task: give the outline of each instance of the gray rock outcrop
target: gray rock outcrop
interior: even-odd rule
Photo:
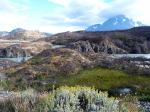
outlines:
[[[30,57],[32,54],[27,50],[23,49],[18,45],[12,45],[6,48],[0,49],[0,58],[11,58],[24,57]]]
[[[106,39],[98,43],[95,43],[91,42],[91,43],[87,40],[88,41],[83,41],[73,42],[67,45],[68,48],[74,49],[80,52],[85,52],[85,53],[89,52],[96,53],[102,53],[100,52],[111,54],[116,53],[120,53],[120,54],[124,53],[128,53],[124,50],[119,48],[112,43],[110,42]]]

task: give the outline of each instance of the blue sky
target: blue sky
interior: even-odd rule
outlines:
[[[111,17],[119,14],[123,14],[130,18],[131,18],[137,21],[140,21],[145,24],[150,25],[150,16],[149,12],[150,10],[149,3],[150,5],[150,0],[0,0],[0,31],[5,31],[3,30],[9,31],[15,28],[19,27],[31,30],[39,30],[41,31],[54,33],[68,31],[82,30],[93,24],[101,23],[105,21],[107,19]]]

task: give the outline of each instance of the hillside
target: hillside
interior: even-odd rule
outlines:
[[[148,44],[144,44],[148,47],[149,37],[148,38],[149,31],[149,27],[140,27],[132,29],[123,31],[105,32],[87,32],[83,31],[62,33],[54,35],[50,38],[45,38],[44,40],[45,42],[60,45],[65,45],[66,48],[47,49],[41,52],[29,60],[25,62],[10,68],[4,70],[8,79],[4,84],[5,84],[4,88],[8,90],[24,90],[27,88],[33,88],[39,91],[51,91],[54,84],[56,88],[64,85],[73,86],[78,85],[85,86],[93,86],[97,89],[106,91],[110,91],[117,88],[126,88],[133,89],[137,94],[138,98],[145,100],[149,100],[150,88],[149,89],[150,75],[150,66],[149,59],[139,58],[116,58],[110,57],[112,56],[106,53],[113,53],[108,51],[108,47],[115,53],[131,53],[135,50],[132,47],[141,46],[143,42]],[[143,51],[136,51],[135,53],[143,52]],[[39,40],[37,41],[43,42],[43,40]],[[117,43],[122,43],[121,46]],[[148,51],[146,49],[144,52],[145,53]],[[140,50],[144,48],[142,46]],[[125,48],[128,47],[128,49]]]
[[[75,49],[81,52],[91,52],[100,53],[102,52],[110,54],[120,54],[125,53],[138,54],[142,53],[141,54],[149,53],[150,51],[150,36],[149,38],[150,32],[150,27],[136,27],[138,28],[133,28],[128,30],[116,31],[97,32],[89,32],[85,31],[69,32],[61,33],[51,36],[51,38],[46,38],[45,41],[50,42],[54,44],[66,45],[67,48]]]
[[[147,60],[139,60],[138,58],[139,64],[136,64],[137,61],[134,59],[114,59],[109,56],[110,55],[102,54],[97,54],[93,53],[87,54],[81,54],[78,52],[70,49],[64,48],[59,48],[57,49],[49,49],[45,50],[36,56],[26,62],[6,70],[8,79],[9,79],[8,83],[7,88],[11,90],[26,89],[24,88],[31,87],[37,89],[35,90],[44,91],[44,90],[48,91],[52,89],[52,85],[55,85],[57,87],[64,85],[83,85],[94,86],[98,89],[103,90],[108,90],[112,88],[120,87],[124,87],[124,86],[137,88],[137,90],[139,93],[149,94],[149,89],[147,85],[149,84],[149,79],[150,69],[149,71],[150,66],[147,62]],[[146,66],[144,67],[141,66]],[[103,83],[102,85],[100,84]]]

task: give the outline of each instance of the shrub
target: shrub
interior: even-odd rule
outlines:
[[[36,103],[38,100],[38,98],[34,91],[32,89],[28,89],[28,90],[22,92],[16,93],[12,93],[12,95],[10,97],[2,99],[0,99],[0,112],[34,112],[35,107]]]
[[[128,112],[127,107],[126,109],[123,105],[119,105],[119,101],[113,98],[108,98],[108,94],[106,93],[99,92],[96,90],[92,88],[88,87],[82,87],[78,86],[74,87],[70,87],[64,86],[65,87],[61,87],[49,94],[48,97],[43,98],[38,104],[36,110],[36,111],[41,112],[78,112]]]
[[[30,89],[23,92],[15,93],[12,94],[14,95],[10,97],[10,98],[3,101],[0,101],[0,112],[2,111],[3,112],[130,112],[122,102],[114,98],[109,98],[107,93],[101,92],[97,90],[93,89],[95,88],[77,86],[73,87],[64,86],[54,90],[54,89],[49,93],[35,94],[37,93]]]

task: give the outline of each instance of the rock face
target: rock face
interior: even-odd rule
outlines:
[[[87,28],[86,31],[90,31],[94,32],[99,31],[107,31],[120,30],[129,29],[135,27],[142,26],[144,25],[140,22],[136,22],[131,19],[130,19],[123,15],[118,15],[116,16],[111,18],[106,21],[102,24],[99,24],[93,25]]]
[[[25,41],[19,42],[15,40],[14,41],[12,40],[6,40],[2,39],[4,40],[0,40],[0,43],[4,43],[0,45],[0,58],[6,58],[10,57],[14,58],[19,57],[27,57],[31,56],[36,55],[46,49],[52,48],[51,47],[52,45],[48,42],[41,41],[35,42],[37,41],[32,42],[34,41],[30,42],[23,42]]]
[[[24,57],[28,57],[32,55],[30,51],[23,49],[17,44],[18,45],[13,45],[3,49],[0,49],[0,58],[11,58]]]
[[[120,31],[99,32],[88,32],[84,31],[72,32],[67,32],[54,35],[50,38],[47,38],[46,41],[48,41],[54,44],[63,45],[64,45],[69,48],[79,50],[77,51],[84,52],[89,52],[102,53],[102,52],[110,54],[119,54],[126,53],[137,54],[141,54],[150,53],[150,36],[149,38],[150,32],[150,27],[139,27],[131,29]]]
[[[99,43],[91,43],[88,41],[80,41],[73,43],[68,44],[67,47],[77,50],[81,52],[90,52],[97,53],[102,52],[111,54],[116,53],[120,53],[120,54],[124,53],[128,53],[124,50],[119,48],[112,43],[111,42],[110,43],[107,39]]]

